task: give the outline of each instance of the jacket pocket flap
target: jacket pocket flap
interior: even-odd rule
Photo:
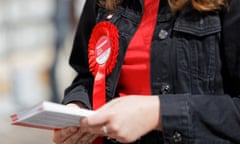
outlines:
[[[181,32],[187,33],[200,37],[208,35],[221,31],[221,21],[219,15],[216,13],[207,15],[196,14],[198,15],[190,14],[180,15],[176,20],[173,30]]]

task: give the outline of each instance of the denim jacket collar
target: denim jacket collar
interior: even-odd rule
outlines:
[[[143,11],[144,7],[144,0],[138,0],[141,6],[141,10]]]

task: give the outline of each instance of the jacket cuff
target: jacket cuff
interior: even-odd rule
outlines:
[[[188,142],[191,138],[188,137],[190,137],[190,126],[191,121],[190,117],[188,99],[189,95],[185,94],[180,95],[174,95],[168,94],[170,95],[161,95],[160,98],[161,113],[162,119],[163,134],[164,140],[167,143],[190,143]]]
[[[87,93],[81,92],[70,92],[69,94],[65,95],[63,100],[62,103],[64,104],[68,104],[72,102],[80,102],[85,105],[88,109],[91,109],[91,105],[89,100],[88,97]]]

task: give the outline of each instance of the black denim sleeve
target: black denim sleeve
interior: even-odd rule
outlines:
[[[240,115],[239,102],[240,98],[238,97],[233,98],[228,95],[195,95],[193,96],[189,94],[180,94],[178,95],[164,95],[160,96],[161,106],[161,110],[163,130],[164,140],[167,144],[170,143],[188,143],[190,144],[195,143],[199,144],[226,143],[240,143],[240,132],[239,134],[240,126]]]
[[[75,101],[81,102],[87,106],[87,107],[91,108],[91,102],[90,104],[92,90],[93,82],[93,77],[90,71],[89,72],[88,59],[88,43],[91,33],[92,30],[96,22],[96,0],[86,0],[86,2],[79,21],[77,31],[75,35],[74,43],[73,46],[70,58],[70,64],[74,69],[77,73],[77,77],[75,78],[73,82],[65,91],[65,93],[63,103],[66,104]]]
[[[189,94],[165,95],[160,95],[161,109],[161,113],[162,119],[164,140],[166,144],[174,143],[199,144],[211,144],[215,143],[222,144],[235,144],[240,143],[240,72],[240,41],[239,37],[240,31],[239,25],[240,25],[240,0],[229,0],[229,9],[224,12],[222,18],[222,46],[221,50],[222,60],[222,72],[224,83],[224,90],[225,94],[221,95],[193,95]]]

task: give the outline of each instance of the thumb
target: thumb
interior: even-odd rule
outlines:
[[[82,121],[84,125],[93,126],[103,125],[107,123],[109,118],[108,118],[109,116],[105,113],[103,111],[97,110],[99,111],[95,111],[95,113],[83,119],[83,121]]]
[[[80,119],[80,127],[88,127],[88,121],[87,117],[83,117],[85,118]]]

